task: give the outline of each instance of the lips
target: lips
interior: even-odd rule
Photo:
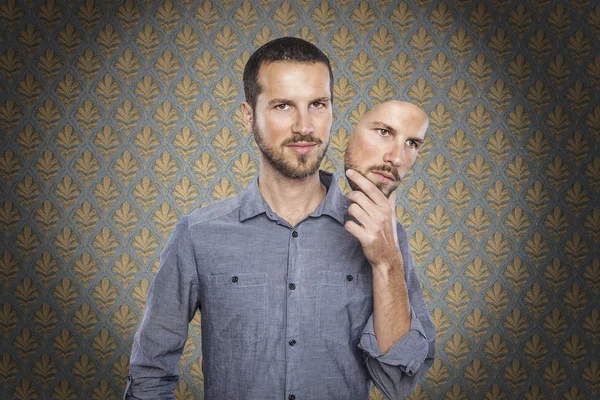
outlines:
[[[371,171],[381,183],[391,183],[396,181],[396,180],[395,176],[391,173],[386,172],[382,171]]]
[[[298,142],[294,143],[287,146],[289,148],[293,151],[299,154],[305,154],[309,153],[312,149],[316,147],[317,143]]]

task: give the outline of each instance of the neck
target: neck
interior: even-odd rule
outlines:
[[[273,211],[279,216],[284,219],[292,226],[294,226],[315,210],[326,195],[327,189],[320,183],[319,172],[302,179],[293,179],[282,176],[280,173],[274,170],[265,162],[261,162],[258,185],[262,196]]]

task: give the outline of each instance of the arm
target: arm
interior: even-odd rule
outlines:
[[[359,346],[364,350],[366,358],[365,363],[375,385],[389,398],[403,398],[408,396],[432,364],[435,345],[435,331],[425,304],[422,291],[414,270],[406,236],[402,228],[399,241],[398,224],[394,216],[395,200],[394,194],[387,198],[369,181],[358,173],[349,170],[348,176],[361,188],[362,192],[351,192],[348,197],[352,204],[347,212],[359,222],[348,221],[345,228],[360,241],[365,255],[373,269],[373,315],[366,324]]]
[[[186,217],[178,222],[161,256],[160,268],[149,289],[146,307],[140,328],[135,335],[130,363],[130,373],[129,380],[124,396],[125,400],[146,399],[174,399],[174,390],[178,382],[179,375],[176,366],[181,356],[187,337],[189,324],[199,306],[197,271]]]

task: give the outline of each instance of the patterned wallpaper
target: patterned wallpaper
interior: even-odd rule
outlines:
[[[427,378],[414,394],[413,399],[588,399],[600,397],[600,302],[600,4],[586,0],[376,1],[288,0],[280,1],[2,0],[0,10],[0,399],[117,399],[123,391],[133,336],[142,317],[147,289],[158,266],[159,254],[176,220],[192,210],[240,192],[257,172],[257,151],[241,125],[242,69],[251,52],[266,41],[284,35],[300,36],[316,44],[331,57],[335,74],[335,120],[324,169],[342,172],[341,155],[353,125],[372,104],[397,97],[423,106],[432,120],[426,144],[412,174],[399,190],[397,216],[407,226],[416,264],[438,332],[438,353]],[[199,319],[197,315],[182,360],[177,399],[201,399],[203,383]],[[372,399],[383,398],[373,390]]]

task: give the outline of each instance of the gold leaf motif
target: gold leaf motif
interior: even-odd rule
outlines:
[[[485,3],[481,2],[473,10],[469,16],[469,20],[474,26],[477,31],[481,34],[489,29],[494,21],[494,17],[486,6]]]
[[[448,357],[454,364],[458,364],[464,361],[471,349],[468,344],[459,332],[455,332],[451,340],[446,343],[444,350]]]
[[[47,235],[50,231],[56,227],[56,223],[59,219],[59,215],[57,210],[51,202],[47,200],[45,200],[41,207],[37,210],[35,215],[35,219],[38,223],[41,230]]]
[[[590,199],[582,185],[578,180],[567,192],[565,198],[568,204],[571,211],[578,214],[585,209]]]
[[[498,265],[502,263],[511,247],[507,239],[503,236],[501,232],[496,231],[492,237],[487,242],[485,248],[492,262]]]
[[[33,74],[28,73],[25,78],[20,81],[16,91],[19,93],[21,100],[29,106],[30,106],[36,101],[37,101],[42,90],[39,82]],[[1,118],[4,120],[6,118]]]
[[[13,347],[16,349],[18,357],[22,360],[29,360],[34,353],[37,349],[38,345],[38,340],[29,328],[24,328],[18,336],[16,336],[13,342]],[[4,371],[0,375],[1,376],[7,377],[6,371],[6,367],[1,367]],[[4,357],[9,354],[7,354],[2,356]],[[5,361],[1,362],[5,365],[4,362]],[[2,381],[1,377],[0,381]]]
[[[376,16],[374,11],[367,2],[363,0],[356,7],[350,17],[361,36],[364,36],[367,30],[372,26],[376,19]]]
[[[227,23],[220,32],[218,32],[214,39],[214,43],[222,57],[226,59],[230,57],[233,53],[240,42],[236,31],[231,28]],[[276,22],[277,20],[278,13],[276,12],[273,18]],[[283,3],[282,8],[286,7],[287,2]]]
[[[445,53],[440,52],[436,58],[432,60],[428,68],[428,70],[432,75],[435,81],[440,88],[444,86],[445,83],[455,69],[453,64],[451,60],[447,57]]]
[[[98,371],[94,363],[87,354],[84,353],[77,362],[75,362],[71,371],[79,384],[85,386],[87,386],[94,378]]]
[[[474,289],[479,290],[484,287],[488,280],[491,274],[487,265],[483,261],[480,256],[476,256],[472,263],[468,265],[466,270],[465,275],[468,278],[469,282]]]
[[[571,72],[572,66],[569,61],[565,59],[565,57],[559,54],[555,59],[550,62],[546,71],[550,78],[553,84],[557,86],[561,86],[565,84]]]
[[[19,211],[10,200],[6,200],[0,208],[0,231],[4,231],[5,235],[9,236],[10,231],[14,229],[17,223],[21,217]]]
[[[448,98],[452,100],[452,105],[461,113],[469,103],[473,97],[473,92],[471,86],[466,83],[463,78],[459,78],[456,82],[450,89],[448,94]]]
[[[116,13],[116,17],[118,17],[122,26],[128,31],[138,25],[138,20],[140,17],[140,12],[134,1],[135,0],[125,0],[124,4],[120,6]]]
[[[168,203],[164,202],[154,213],[152,220],[156,225],[157,231],[162,234],[165,239],[173,229],[177,220],[177,216],[173,209]]]
[[[215,8],[210,0],[205,0],[202,4],[197,10],[194,16],[197,21],[204,32],[207,32],[213,29],[220,18],[219,11]]]
[[[71,258],[74,254],[76,249],[80,243],[78,238],[73,232],[69,226],[65,226],[61,232],[57,235],[54,241],[54,244],[56,247],[60,256],[66,261]]]
[[[451,187],[445,197],[450,201],[451,204],[455,205],[454,210],[460,215],[462,214],[465,205],[472,199],[472,195],[467,185],[460,179],[458,179],[453,187]]]
[[[53,129],[62,115],[58,107],[54,103],[51,99],[47,99],[38,109],[36,116],[39,120],[40,124],[44,130],[49,131]],[[3,108],[0,112],[0,115],[3,115],[3,119],[7,121],[7,113]],[[7,103],[7,108],[9,103],[10,99]]]
[[[54,297],[59,305],[65,310],[72,306],[80,295],[77,289],[70,279],[64,277],[61,282],[55,288],[53,293]]]
[[[10,30],[12,30],[17,26],[24,14],[23,10],[19,4],[14,0],[9,0],[0,6],[0,17],[3,22],[7,24]]]
[[[461,282],[457,281],[447,293],[444,299],[448,304],[449,309],[454,312],[456,316],[459,316],[466,308],[469,302],[470,296],[468,292],[464,288]]]
[[[505,361],[506,354],[508,353],[508,347],[505,342],[504,338],[497,333],[496,332],[486,343],[484,350],[492,362],[493,364],[497,365]]]
[[[175,174],[179,169],[179,165],[169,152],[165,151],[155,162],[153,166],[153,169],[161,183],[165,186],[169,186],[170,182],[173,178]]]
[[[451,36],[449,41],[449,45],[455,57],[456,57],[461,63],[464,59],[470,52],[473,47],[473,42],[470,36],[464,27],[460,26],[456,32]],[[433,42],[429,44],[433,47]]]
[[[250,31],[255,25],[259,18],[255,8],[249,0],[245,0],[241,6],[237,8],[235,13],[234,18],[238,27],[242,28],[245,35],[249,35]]]
[[[539,283],[535,283],[532,287],[526,294],[524,300],[528,307],[528,308],[536,318],[543,312],[549,302],[548,296]]]
[[[369,94],[372,98],[378,102],[384,102],[393,99],[396,95],[394,88],[392,87],[384,77],[380,77],[376,84],[372,85]]]
[[[543,361],[548,353],[548,350],[545,341],[544,342],[538,334],[534,334],[529,341],[526,342],[523,349],[529,363],[536,367]]]
[[[103,208],[106,212],[113,204],[114,199],[118,196],[118,191],[116,185],[108,175],[105,175],[101,180],[96,186],[94,193],[98,202]]]
[[[110,126],[106,125],[96,136],[94,140],[94,143],[97,147],[100,154],[107,160],[115,153],[118,147],[122,143],[119,137],[116,133]]]
[[[112,24],[107,23],[103,30],[99,32],[96,38],[96,42],[100,47],[105,57],[110,58],[114,53],[118,47],[121,41],[121,37],[119,33]]]
[[[144,56],[147,58],[156,50],[161,42],[157,32],[154,29],[151,24],[146,24],[138,33],[136,37],[136,42]]]
[[[223,109],[228,110],[235,101],[239,91],[235,83],[231,79],[228,75],[225,75],[221,82],[216,85],[212,93],[217,97],[219,106],[225,108]]]
[[[176,86],[175,93],[177,97],[178,102],[187,108],[193,103],[194,103],[196,98],[200,93],[196,84],[192,80],[190,76],[186,74],[182,79]]]
[[[60,334],[54,338],[53,346],[55,350],[58,354],[62,361],[64,362],[74,354],[74,352],[78,345],[76,339],[73,335],[67,328],[63,328]]]
[[[216,76],[216,72],[220,69],[219,68],[217,61],[213,55],[209,50],[205,50],[202,55],[202,56],[197,59],[194,65],[194,69],[205,86]]]
[[[482,207],[478,205],[475,207],[474,211],[467,216],[466,225],[470,228],[469,232],[479,241],[483,236],[486,232],[491,224],[490,218],[484,211]]]
[[[467,316],[464,324],[469,334],[475,341],[477,343],[482,339],[485,333],[490,326],[489,320],[479,307],[476,307],[471,314]]]
[[[157,241],[155,237],[148,228],[144,226],[138,235],[134,239],[132,245],[143,262],[146,263],[151,255],[153,254],[156,249],[158,245]]]
[[[20,44],[22,49],[26,51],[31,56],[38,50],[39,46],[42,41],[42,36],[38,28],[32,23],[28,23],[23,31],[20,32],[17,39]]]
[[[385,26],[381,26],[378,30],[372,37],[369,44],[373,47],[374,51],[379,57],[381,60],[385,59],[387,55],[391,52],[392,48],[397,44],[392,34],[388,30]]]
[[[94,129],[100,117],[100,115],[96,105],[89,99],[86,99],[82,105],[77,109],[76,116],[81,127],[87,130]]]
[[[40,144],[42,140],[39,133],[33,129],[32,124],[26,124],[23,131],[19,132],[15,140],[15,142],[19,145],[19,149],[24,156],[28,159],[38,149]]]
[[[451,219],[447,212],[442,206],[438,204],[432,213],[428,215],[427,223],[435,237],[439,241],[442,239],[443,235],[447,233],[448,228],[451,224]]]
[[[551,339],[555,345],[561,337],[562,338],[565,332],[568,327],[568,322],[566,318],[562,314],[559,309],[553,309],[552,311],[544,320],[543,326],[546,330],[546,332]]]
[[[91,280],[95,277],[99,270],[96,260],[91,258],[90,254],[86,250],[82,255],[74,264],[73,269],[76,274],[79,281],[83,282],[84,286],[88,287],[87,286]]]
[[[85,337],[87,337],[94,327],[94,326],[98,321],[97,315],[87,302],[84,302],[80,308],[80,309],[75,312],[72,318],[72,320],[75,324],[80,334],[81,334]]]
[[[442,362],[439,358],[435,358],[428,374],[428,381],[437,393],[441,388],[441,387],[447,383],[450,376],[448,369]]]
[[[528,375],[525,366],[517,359],[513,359],[509,366],[504,370],[503,376],[508,384],[513,393],[519,392],[522,388]]]
[[[198,194],[198,191],[195,185],[193,185],[187,176],[184,176],[179,184],[175,185],[173,189],[172,193],[176,200],[177,205],[182,209],[185,214],[193,204]],[[237,159],[236,162],[240,162]]]
[[[176,5],[172,0],[166,0],[163,5],[159,7],[155,15],[161,26],[165,32],[170,32],[173,27],[177,24],[179,18],[181,18],[181,15]],[[183,31],[185,31],[186,27],[189,28],[187,24]]]
[[[57,135],[55,141],[60,150],[61,154],[62,154],[68,158],[76,151],[81,141],[80,137],[75,131],[71,125],[67,124]]]
[[[451,275],[451,270],[441,257],[437,256],[432,264],[428,266],[425,272],[429,280],[435,289],[439,291],[444,285],[448,283],[448,279]]]
[[[488,307],[495,315],[497,318],[502,313],[509,300],[508,294],[504,288],[499,282],[495,282],[493,286],[486,292],[485,300]]]
[[[429,188],[423,180],[419,179],[410,189],[406,197],[409,199],[413,208],[417,213],[421,213],[426,206],[428,206],[430,201],[433,197]]]
[[[60,5],[56,4],[56,0],[48,0],[43,4],[41,5],[37,13],[42,22],[47,25],[47,28],[53,28],[59,21],[63,14]]]
[[[154,183],[151,179],[146,176],[144,176],[140,182],[136,186],[133,193],[136,198],[138,204],[142,207],[143,211],[147,212],[151,206],[155,203],[158,192]]]
[[[581,29],[578,29],[573,36],[568,39],[567,46],[577,63],[581,63],[582,59],[587,56],[589,51],[592,47],[589,40],[586,36]]]
[[[112,316],[111,321],[114,325],[116,330],[121,336],[124,339],[129,336],[132,332],[136,322],[137,322],[137,318],[135,314],[129,307],[125,302]]]
[[[38,60],[37,66],[40,71],[44,77],[48,80],[54,76],[62,66],[62,63],[59,56],[51,49],[47,49],[45,52]],[[7,54],[10,54],[10,48],[7,52]]]
[[[508,71],[513,81],[519,85],[523,85],[530,79],[532,70],[530,63],[526,59],[522,54],[518,54],[509,64]]]
[[[54,279],[59,269],[58,263],[52,257],[48,252],[44,252],[36,262],[33,268],[39,280],[45,285]]]
[[[109,279],[105,277],[94,288],[92,294],[95,299],[98,306],[105,313],[114,305],[116,297],[119,295],[115,287]]]
[[[140,80],[136,86],[135,92],[138,97],[140,102],[148,109],[156,99],[160,91],[156,82],[149,73]]]
[[[128,201],[125,201],[120,208],[115,211],[112,218],[115,223],[119,229],[119,231],[123,236],[128,237],[130,232],[132,231],[136,224],[139,220],[139,216],[135,210]]]
[[[128,186],[131,181],[134,177],[139,169],[139,165],[138,161],[134,158],[129,150],[125,150],[123,154],[115,163],[113,167],[117,174],[119,178],[123,183],[124,185]]]
[[[86,82],[89,83],[96,75],[101,65],[100,59],[92,50],[88,48],[78,59],[77,66],[81,75],[85,78]]]
[[[74,167],[79,177],[84,183],[86,185],[88,185],[92,179],[96,177],[97,174],[101,167],[91,151],[85,150],[83,154],[76,161]]]
[[[214,109],[210,103],[206,99],[196,111],[194,115],[194,120],[198,127],[200,132],[204,133],[204,136],[208,136],[212,129],[214,129],[218,117]]]
[[[72,399],[76,398],[76,393],[75,388],[71,385],[67,379],[62,379],[60,383],[56,385],[55,390],[54,388],[53,398],[58,399]]]
[[[408,93],[414,103],[420,107],[423,108],[430,102],[434,95],[433,89],[427,81],[422,77],[417,79],[416,84],[411,87]]]
[[[372,74],[375,70],[375,67],[372,60],[368,56],[366,52],[363,51],[354,59],[350,68],[353,74],[353,78],[357,80],[360,85],[364,85],[367,80],[371,78]]]
[[[511,50],[513,46],[511,39],[503,28],[499,28],[495,34],[489,40],[488,44],[493,53],[497,58],[501,60],[505,58]]]
[[[112,75],[106,74],[102,80],[97,83],[95,91],[101,102],[104,107],[109,108],[113,105],[121,91],[121,89],[118,83]]]
[[[211,193],[215,201],[220,200],[231,197],[237,194],[235,187],[233,187],[227,177],[223,177],[219,183],[214,185]]]
[[[26,175],[17,185],[15,193],[17,194],[20,204],[25,207],[30,207],[37,199],[40,193],[40,189],[38,183],[34,181],[31,175]]]
[[[404,36],[411,27],[416,19],[414,13],[407,3],[403,1],[393,10],[390,16],[390,20],[392,21],[394,28],[398,30],[401,36]]]
[[[239,182],[242,187],[245,187],[254,177],[258,170],[256,163],[256,161],[249,156],[247,152],[243,152],[239,158],[235,160],[232,168],[232,172],[234,172],[236,180]]]
[[[489,377],[489,373],[480,360],[476,357],[471,363],[464,371],[464,376],[469,386],[473,391],[478,392],[482,387],[486,381]]]
[[[217,167],[215,162],[212,157],[209,153],[205,151],[202,154],[199,159],[196,160],[192,168],[196,175],[196,177],[201,183],[205,188],[211,180],[215,177],[214,176],[217,171]]]
[[[580,234],[576,232],[574,233],[572,238],[568,240],[564,248],[564,250],[573,266],[579,267],[590,251],[590,250],[587,244]]]
[[[126,84],[131,84],[133,77],[137,74],[141,67],[138,59],[130,48],[126,48],[124,52],[117,60],[115,67]],[[132,0],[126,0],[127,3]]]
[[[107,262],[110,257],[114,254],[116,248],[119,244],[116,237],[109,228],[105,226],[98,235],[97,234],[93,243],[97,253]]]
[[[33,319],[36,325],[36,328],[43,333],[47,334],[54,329],[58,321],[58,317],[56,313],[48,303],[44,302],[41,306],[35,313]]]
[[[103,379],[99,384],[99,385],[95,387],[92,393],[92,400],[105,400],[112,399],[116,397],[116,395],[113,390],[110,386],[107,380]]]
[[[521,207],[516,206],[513,210],[507,217],[505,221],[505,225],[509,227],[509,230],[512,236],[518,241],[522,238],[531,224],[530,220]]]
[[[587,352],[587,347],[585,342],[581,340],[580,336],[576,335],[571,336],[569,340],[565,344],[562,351],[566,358],[571,364],[573,368],[577,367],[584,357]]]
[[[169,100],[165,100],[160,107],[158,107],[154,115],[154,119],[159,127],[165,135],[168,135],[170,130],[174,128],[180,116],[177,111],[174,107]]]
[[[566,99],[569,100],[569,105],[574,109],[577,114],[581,115],[582,111],[587,107],[591,98],[590,93],[588,88],[584,87],[583,83],[579,80],[568,90],[567,94]]]
[[[544,276],[548,282],[551,288],[556,292],[563,286],[569,276],[569,272],[567,270],[565,266],[560,259],[555,258],[545,269]]]
[[[40,294],[38,289],[29,277],[24,277],[20,284],[16,286],[13,293],[15,297],[18,301],[20,306],[27,311],[36,301]]]
[[[21,257],[27,260],[31,257],[36,250],[36,248],[40,245],[40,241],[37,235],[33,231],[30,226],[25,226],[20,234],[18,234],[14,243],[19,251]]]
[[[413,63],[406,53],[400,52],[396,58],[392,61],[389,68],[392,73],[393,77],[399,82],[397,83],[404,85],[416,69]]]
[[[412,48],[413,52],[421,62],[424,62],[425,57],[429,55],[435,43],[431,35],[424,26],[421,26],[415,34],[410,38],[409,44]],[[451,42],[451,48],[452,46],[452,40]]]
[[[61,166],[58,159],[50,150],[46,150],[38,160],[37,159],[36,168],[40,177],[48,183],[56,176]]]
[[[128,134],[132,131],[140,117],[137,107],[127,98],[123,103],[123,105],[116,110],[114,114],[114,119],[118,122],[119,126],[123,131],[128,133]]]
[[[77,209],[73,218],[76,222],[80,230],[86,234],[95,227],[100,218],[96,210],[89,201],[85,200],[79,209]]]
[[[132,289],[131,296],[135,303],[137,308],[141,311],[144,310],[147,297],[148,290],[150,285],[149,281],[145,278],[141,278],[143,279]],[[128,361],[127,364],[128,366]]]
[[[58,371],[55,362],[51,359],[47,353],[43,353],[40,359],[39,359],[34,363],[32,371],[35,375],[38,382],[47,387],[49,383],[53,380],[55,375]]]
[[[64,52],[70,57],[79,47],[81,43],[82,39],[80,32],[75,28],[73,24],[69,23],[65,27],[65,29],[59,33],[57,40]]]
[[[11,252],[5,251],[0,259],[0,274],[2,285],[7,284],[16,277],[16,275],[19,270],[19,266],[16,259]]]

